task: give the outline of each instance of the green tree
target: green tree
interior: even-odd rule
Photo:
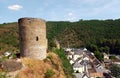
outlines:
[[[100,52],[104,52],[104,47],[100,47],[99,50]]]
[[[108,55],[109,53],[110,48],[107,46],[104,47],[104,53],[105,51]]]
[[[103,60],[103,56],[102,53],[98,52],[100,51],[95,51],[94,53],[96,57],[99,61],[102,61]]]
[[[89,48],[89,50],[93,52],[98,51],[98,49],[97,45],[93,44],[91,44]]]
[[[111,74],[115,77],[119,77],[120,75],[120,67],[114,64],[110,67]]]

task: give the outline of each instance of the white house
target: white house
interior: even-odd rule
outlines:
[[[65,51],[71,51],[73,49],[69,48],[65,48]]]
[[[83,56],[83,60],[85,60],[89,61],[89,57],[85,56],[84,58]]]
[[[83,74],[82,78],[89,78],[89,77],[85,72],[84,75]]]
[[[109,59],[109,57],[105,52],[104,54],[103,52],[104,60]]]
[[[67,54],[67,58],[70,59],[74,58],[73,57],[72,53],[68,52]]]
[[[83,56],[84,51],[83,53],[83,51],[78,49],[79,50],[75,49],[77,50],[74,50],[74,53],[73,60],[77,60],[78,58],[82,58]]]
[[[73,66],[74,73],[75,72],[84,73],[84,65],[79,64],[81,63],[76,62]]]
[[[73,60],[76,60],[82,56],[78,55],[74,55],[73,58]]]
[[[87,51],[87,48],[84,48],[83,51]]]
[[[71,65],[75,63],[74,62],[73,60],[70,60],[70,63]]]

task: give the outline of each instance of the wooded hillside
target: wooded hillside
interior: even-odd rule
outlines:
[[[81,20],[77,22],[60,21],[58,22],[52,21],[47,22],[47,37],[49,41],[49,48],[51,47],[55,47],[54,39],[57,39],[62,47],[68,47],[68,44],[71,47],[86,47],[90,50],[94,52],[95,51],[97,51],[104,52],[102,51],[119,54],[120,52],[120,19],[115,19],[117,20]],[[0,51],[2,52],[10,50],[18,50],[19,45],[18,44],[19,39],[18,36],[18,27],[17,23],[10,23],[6,24],[0,24]]]

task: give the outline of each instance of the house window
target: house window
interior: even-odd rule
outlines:
[[[38,39],[38,35],[36,38],[36,41],[38,41],[39,37]]]

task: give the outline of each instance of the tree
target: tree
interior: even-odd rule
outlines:
[[[91,44],[89,48],[89,50],[93,52],[98,51],[98,49],[96,45],[92,44]]]
[[[100,47],[99,50],[101,52],[105,51],[104,50],[104,47]]]
[[[104,52],[108,54],[109,54],[109,52],[110,48],[107,46],[103,47],[101,47],[99,48],[100,52]]]
[[[100,51],[95,51],[94,53],[96,57],[99,61],[102,61],[103,60],[103,56],[102,53],[98,52]]]
[[[113,76],[118,78],[120,75],[120,67],[114,64],[110,67],[111,74],[113,75]]]
[[[104,49],[104,50],[108,55],[110,48],[107,46],[105,46]]]

